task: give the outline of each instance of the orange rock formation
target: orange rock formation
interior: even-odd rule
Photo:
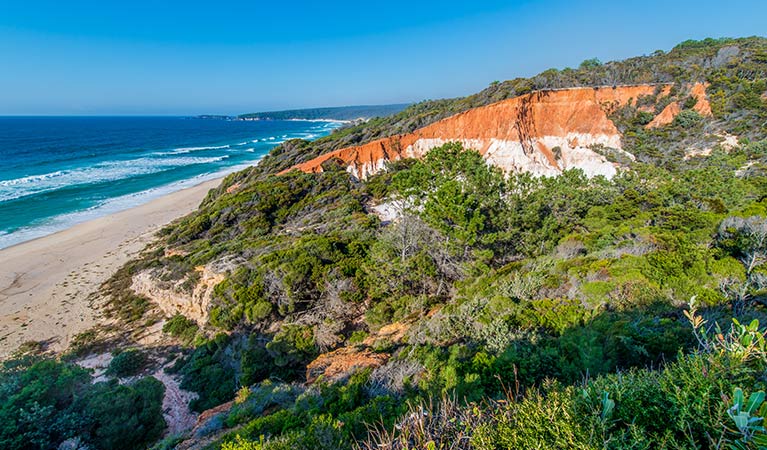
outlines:
[[[409,134],[392,136],[365,144],[336,150],[290,168],[310,173],[323,171],[322,164],[330,160],[338,160],[355,176],[361,179],[380,171],[388,161],[409,157],[421,157],[431,149],[450,141],[457,141],[483,155],[487,161],[507,171],[528,172],[538,175],[555,175],[568,168],[581,168],[588,176],[603,175],[611,178],[617,171],[616,166],[593,149],[600,146],[621,149],[621,135],[608,116],[615,109],[641,97],[656,94],[657,85],[626,86],[539,91],[463,112],[434,123]],[[704,114],[710,114],[710,108],[705,97],[705,85],[697,84],[690,91],[699,99],[695,109]],[[659,123],[675,116],[674,109],[661,113]],[[661,95],[669,94],[670,84],[661,87]]]
[[[647,128],[656,128],[664,126],[672,122],[677,115],[681,112],[681,108],[678,102],[672,102],[665,107],[652,121],[645,126]]]
[[[712,111],[709,102],[706,95],[706,90],[709,84],[707,83],[696,83],[691,89],[690,95],[692,95],[697,101],[693,109],[703,116],[712,116]]]
[[[696,103],[692,109],[704,116],[712,116],[710,104],[706,96],[706,90],[709,83],[695,83],[690,90],[690,95],[696,99]],[[675,101],[666,106],[651,122],[646,125],[646,128],[656,128],[664,126],[672,122],[676,116],[680,113],[682,109],[679,103]]]

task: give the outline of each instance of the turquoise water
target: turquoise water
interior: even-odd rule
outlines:
[[[0,248],[59,231],[78,223],[144,203],[154,198],[254,164],[277,144],[293,138],[314,139],[330,133],[338,124],[326,122],[278,121],[236,121],[166,117],[0,117]]]

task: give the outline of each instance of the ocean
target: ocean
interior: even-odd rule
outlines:
[[[331,122],[281,121],[236,121],[174,117],[0,117],[0,249],[68,228],[75,224],[138,205],[158,197],[255,164],[277,144],[293,138],[314,139],[328,134],[339,124]]]

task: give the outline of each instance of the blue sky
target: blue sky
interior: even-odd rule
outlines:
[[[494,1],[415,0],[310,2],[306,1],[162,1],[134,0],[129,2],[0,0],[0,114],[161,114],[236,113],[283,108],[405,102],[466,95],[482,89],[492,81],[531,75],[551,67],[575,66],[584,59],[594,57],[607,61],[668,49],[688,38],[767,35],[767,4],[764,0],[694,1]]]

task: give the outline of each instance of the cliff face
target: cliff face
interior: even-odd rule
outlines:
[[[358,146],[336,150],[290,168],[310,172],[322,172],[322,164],[330,160],[339,160],[355,177],[364,178],[381,170],[387,161],[410,157],[421,157],[431,149],[450,141],[457,141],[483,155],[488,162],[510,172],[530,172],[537,175],[556,175],[565,169],[580,168],[589,176],[601,175],[612,177],[617,171],[616,166],[593,149],[599,146],[621,149],[621,135],[608,116],[612,111],[643,96],[668,95],[671,86],[638,85],[594,88],[577,88],[536,92],[467,111],[442,120],[408,134],[389,137]],[[697,84],[690,88],[690,94],[699,99],[695,107],[701,114],[709,115],[710,111],[705,96],[705,85]],[[672,109],[662,111],[656,127],[668,123],[680,112]]]
[[[133,278],[131,288],[135,293],[146,297],[155,302],[166,315],[171,316],[181,314],[195,321],[200,325],[207,323],[211,299],[214,287],[225,279],[225,273],[213,265],[196,267],[199,279],[196,283],[191,293],[187,292],[181,287],[186,279],[171,283],[160,281],[162,275],[151,269],[137,273]]]

